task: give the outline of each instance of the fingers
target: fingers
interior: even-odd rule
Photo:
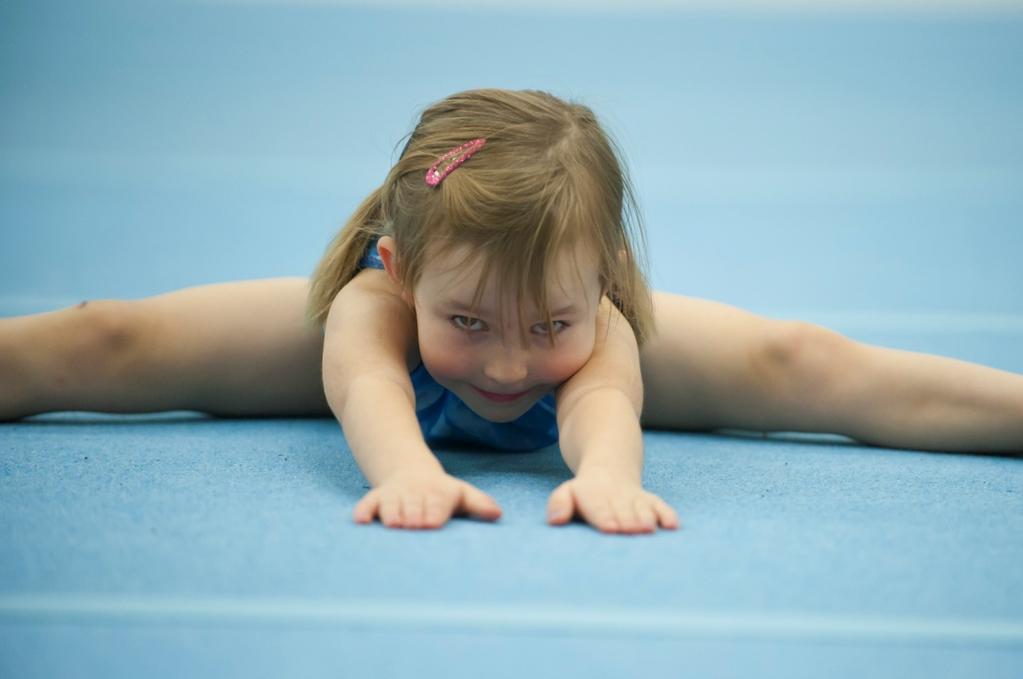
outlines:
[[[657,497],[653,507],[659,523],[662,528],[672,530],[678,529],[681,525],[677,513],[665,502]]]
[[[647,533],[652,532],[657,529],[658,523],[655,511],[651,503],[642,498],[637,498],[633,504],[633,512],[636,522],[637,532]]]
[[[353,511],[353,517],[356,523],[363,524],[367,524],[372,522],[376,516],[379,504],[379,494],[375,491],[370,491],[357,503]]]
[[[420,496],[403,497],[402,504],[402,526],[406,528],[418,528],[431,527],[424,524],[424,520],[425,498]]]
[[[573,517],[575,506],[571,491],[570,483],[567,482],[560,485],[554,490],[549,499],[547,508],[548,522],[551,525],[562,525],[568,523]]]
[[[603,507],[596,509],[590,511],[587,516],[593,517],[588,521],[603,533],[619,533],[621,525],[616,517],[613,507],[609,503]]]
[[[502,514],[501,509],[491,497],[466,482],[456,481],[450,484],[441,483],[435,488],[408,488],[380,487],[369,492],[354,507],[353,516],[356,523],[369,524],[378,516],[381,523],[390,528],[423,529],[434,529],[442,527],[457,512],[490,521],[497,520]]]
[[[423,495],[419,494],[404,496],[396,493],[382,491],[378,489],[366,494],[356,505],[353,511],[353,517],[356,523],[363,524],[371,523],[378,515],[382,524],[390,528],[441,528],[451,516],[452,503],[439,495]]]
[[[603,533],[617,534],[650,533],[654,528],[647,519],[641,518],[637,508],[637,496],[630,492],[619,494],[614,492],[608,493],[605,487],[600,494],[581,485],[578,508],[580,515],[592,526]]]
[[[637,492],[625,491],[617,488],[609,492],[605,486],[599,493],[581,484],[576,490],[574,499],[579,512],[588,523],[601,532],[619,534],[647,534],[655,532],[659,527],[670,530],[678,528],[679,523],[677,515],[671,507],[657,496],[641,490]],[[551,505],[556,500],[552,495]]]
[[[450,504],[440,495],[431,494],[425,497],[423,505],[423,527],[432,528],[440,528],[446,523],[451,514],[451,509]]]
[[[658,497],[650,493],[644,492],[632,498],[631,502],[619,500],[612,503],[612,509],[617,529],[612,532],[631,534],[653,533],[659,527],[670,530],[678,529],[679,523],[678,516],[670,506]]]
[[[643,529],[637,516],[635,508],[636,503],[642,496],[637,496],[636,498],[630,497],[616,499],[612,502],[612,506],[618,528],[618,532],[629,534],[644,532],[651,532],[652,528]]]
[[[581,484],[577,478],[563,483],[552,492],[548,502],[548,524],[553,525],[563,525],[569,523],[576,514],[592,526],[605,533],[617,533],[620,526],[610,499],[603,492],[594,492],[593,488],[585,484]]]
[[[462,486],[462,501],[460,507],[461,511],[474,517],[489,521],[497,520],[501,516],[502,512],[497,503],[489,496],[473,486],[465,482],[461,482]]]
[[[563,483],[553,491],[548,502],[548,523],[552,525],[569,524],[576,512],[592,526],[605,533],[636,534],[653,533],[658,527],[674,531],[680,524],[677,513],[656,495],[641,490],[624,492],[619,488],[609,488],[605,485],[588,486],[575,479]],[[390,528],[433,529],[443,527],[455,512],[493,522],[501,517],[502,511],[493,498],[466,482],[456,481],[449,485],[441,485],[434,489],[403,489],[399,491],[382,487],[368,492],[354,507],[353,516],[356,523],[367,524],[379,516],[381,523]]]
[[[398,527],[402,526],[401,497],[392,493],[381,493],[382,497],[379,503],[379,516],[381,521],[385,526],[392,527]]]

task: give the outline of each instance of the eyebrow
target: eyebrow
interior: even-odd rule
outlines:
[[[459,300],[448,300],[446,305],[454,309],[471,313],[476,313],[486,316],[492,317],[494,315],[493,310],[489,309],[479,308],[473,312],[471,305]],[[551,314],[552,318],[559,316],[573,314],[578,312],[577,306],[573,303],[562,307],[558,309],[552,309]]]

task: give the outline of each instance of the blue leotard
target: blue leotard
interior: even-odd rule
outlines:
[[[534,450],[556,443],[558,438],[555,404],[553,394],[546,395],[515,421],[503,423],[492,422],[478,415],[454,394],[437,383],[421,362],[410,375],[416,397],[416,415],[427,443],[452,441],[483,445],[503,450],[516,451]],[[359,268],[384,268],[374,241],[369,244],[359,264]]]

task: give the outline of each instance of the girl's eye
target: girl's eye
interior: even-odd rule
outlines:
[[[555,320],[552,323],[554,334],[560,334],[568,325],[565,321]],[[538,323],[533,328],[534,334],[546,335],[548,334],[547,325],[546,323]]]
[[[471,332],[481,331],[486,327],[480,319],[459,315],[451,316],[451,321],[455,327],[461,330]]]

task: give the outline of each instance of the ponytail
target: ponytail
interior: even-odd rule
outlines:
[[[322,326],[335,296],[355,275],[365,250],[373,239],[383,234],[382,203],[383,187],[378,187],[360,205],[331,243],[312,277],[307,303],[307,315],[310,320]]]

